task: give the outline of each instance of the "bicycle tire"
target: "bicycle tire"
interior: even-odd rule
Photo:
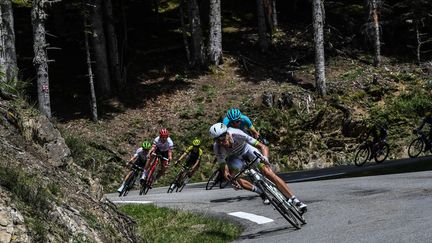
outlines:
[[[299,211],[297,207],[291,204],[291,205],[288,206],[290,211],[291,211],[294,216],[303,224],[307,224],[307,223],[304,217],[303,218],[303,214]]]
[[[415,158],[419,156],[422,151],[423,153],[423,151],[425,144],[424,140],[420,137],[419,137],[415,139],[410,143],[408,150],[408,154],[410,158]],[[420,148],[419,150],[417,149]],[[421,147],[418,147],[419,146]]]
[[[356,166],[361,166],[365,164],[368,159],[370,154],[370,150],[368,146],[366,145],[361,145],[360,147],[359,145],[358,151],[356,153],[355,157],[355,161],[354,161]],[[366,157],[361,157],[359,156],[363,156],[366,151]]]
[[[381,163],[388,157],[390,149],[389,145],[386,143],[382,143],[380,147],[379,151],[375,153],[375,154],[374,158],[376,163]],[[381,157],[377,157],[379,156],[378,152],[380,152],[383,156],[381,159]]]
[[[171,193],[175,190],[173,189],[176,189],[176,182],[174,182],[176,181],[172,182],[168,188],[167,193]]]
[[[226,187],[229,183],[229,181],[225,180],[226,179],[222,176],[220,176],[219,181],[219,188],[222,189]]]
[[[298,209],[298,208],[291,203],[286,200],[284,200],[283,203],[286,207],[287,209],[291,211],[291,212],[302,224],[306,224],[307,223],[303,215]],[[274,184],[266,178],[265,178],[267,185],[276,193],[278,193],[281,198],[286,198]]]
[[[134,171],[128,178],[125,183],[125,185],[122,191],[119,196],[120,197],[122,196],[120,195],[127,196],[128,193],[130,189],[132,189],[134,183],[136,178],[136,174],[138,174]]]
[[[139,195],[142,195],[143,194],[146,187],[146,182],[144,181],[141,185]]]
[[[279,197],[274,194],[273,190],[269,189],[267,183],[266,183],[262,181],[258,181],[257,185],[258,185],[272,205],[294,228],[298,229],[302,228],[298,220],[288,208],[284,204],[284,202],[279,199]],[[275,188],[280,194],[281,194],[277,188]]]
[[[218,181],[219,176],[220,172],[219,168],[218,170],[215,170],[211,176],[209,178],[206,185],[206,190],[210,190],[215,186]]]

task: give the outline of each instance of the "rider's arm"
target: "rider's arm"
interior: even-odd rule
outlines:
[[[128,162],[128,164],[130,164],[134,162],[135,162],[138,157],[140,152],[142,152],[142,148],[138,148],[135,153],[130,159]]]
[[[133,162],[137,159],[138,155],[136,154],[134,154],[130,159],[128,162],[128,164],[129,164]]]
[[[258,138],[260,135],[258,131],[257,131],[253,125],[252,127],[251,125],[250,130],[254,138]]]
[[[186,150],[177,160],[175,163],[176,164],[184,158],[187,154]]]
[[[248,117],[244,115],[242,115],[242,119],[245,125],[249,130],[252,134],[254,138],[258,138],[259,137],[259,133],[255,128],[253,125],[253,124],[249,117]]]
[[[197,159],[194,165],[192,166],[194,167],[198,166],[199,163],[202,155],[203,153],[202,149],[200,147],[199,149],[199,153],[198,151],[199,154]]]
[[[258,143],[256,145],[262,152],[264,156],[268,158],[269,154],[269,150],[267,146],[262,143],[258,141],[257,141]]]
[[[168,152],[168,160],[171,161],[172,159],[172,149],[169,149]]]
[[[147,155],[148,160],[153,152],[154,153],[156,150],[156,144],[153,144]]]

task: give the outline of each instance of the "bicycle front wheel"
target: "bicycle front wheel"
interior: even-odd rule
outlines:
[[[206,185],[206,190],[210,190],[215,186],[218,181],[218,179],[220,175],[220,170],[215,170],[211,176],[210,176]]]
[[[386,143],[382,143],[379,148],[378,151],[376,151],[374,158],[376,163],[380,163],[384,161],[388,156],[390,149],[389,145]]]
[[[172,193],[176,187],[176,181],[175,181],[171,183],[168,189],[167,193]]]
[[[368,161],[370,151],[369,150],[368,146],[364,145],[361,145],[358,150],[355,156],[355,165],[360,166],[361,166],[366,163],[367,159]]]
[[[136,179],[137,173],[135,172],[131,174],[127,179],[125,183],[125,185],[122,191],[119,195],[120,198],[122,195],[125,196],[128,194],[129,190],[131,190],[133,186]]]
[[[408,154],[410,158],[414,158],[418,157],[423,150],[425,145],[424,140],[420,137],[417,138],[411,142],[410,146],[409,144]]]
[[[282,198],[285,198],[281,192],[276,188],[274,188],[270,189],[268,184],[260,180],[257,184],[263,192],[274,208],[288,221],[291,225],[297,229],[298,229],[302,228],[299,222],[295,216],[293,215],[292,211],[288,209],[285,203]],[[278,193],[279,195],[275,194]]]

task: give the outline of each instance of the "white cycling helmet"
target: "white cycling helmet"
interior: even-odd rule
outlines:
[[[217,123],[213,125],[212,125],[209,130],[210,136],[213,138],[217,138],[221,136],[223,134],[227,132],[227,126],[225,124],[221,123]]]

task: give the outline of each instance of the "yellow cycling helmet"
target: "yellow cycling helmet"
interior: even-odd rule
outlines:
[[[197,138],[195,138],[192,143],[194,147],[195,146],[197,147],[200,146],[201,142],[198,138]]]

